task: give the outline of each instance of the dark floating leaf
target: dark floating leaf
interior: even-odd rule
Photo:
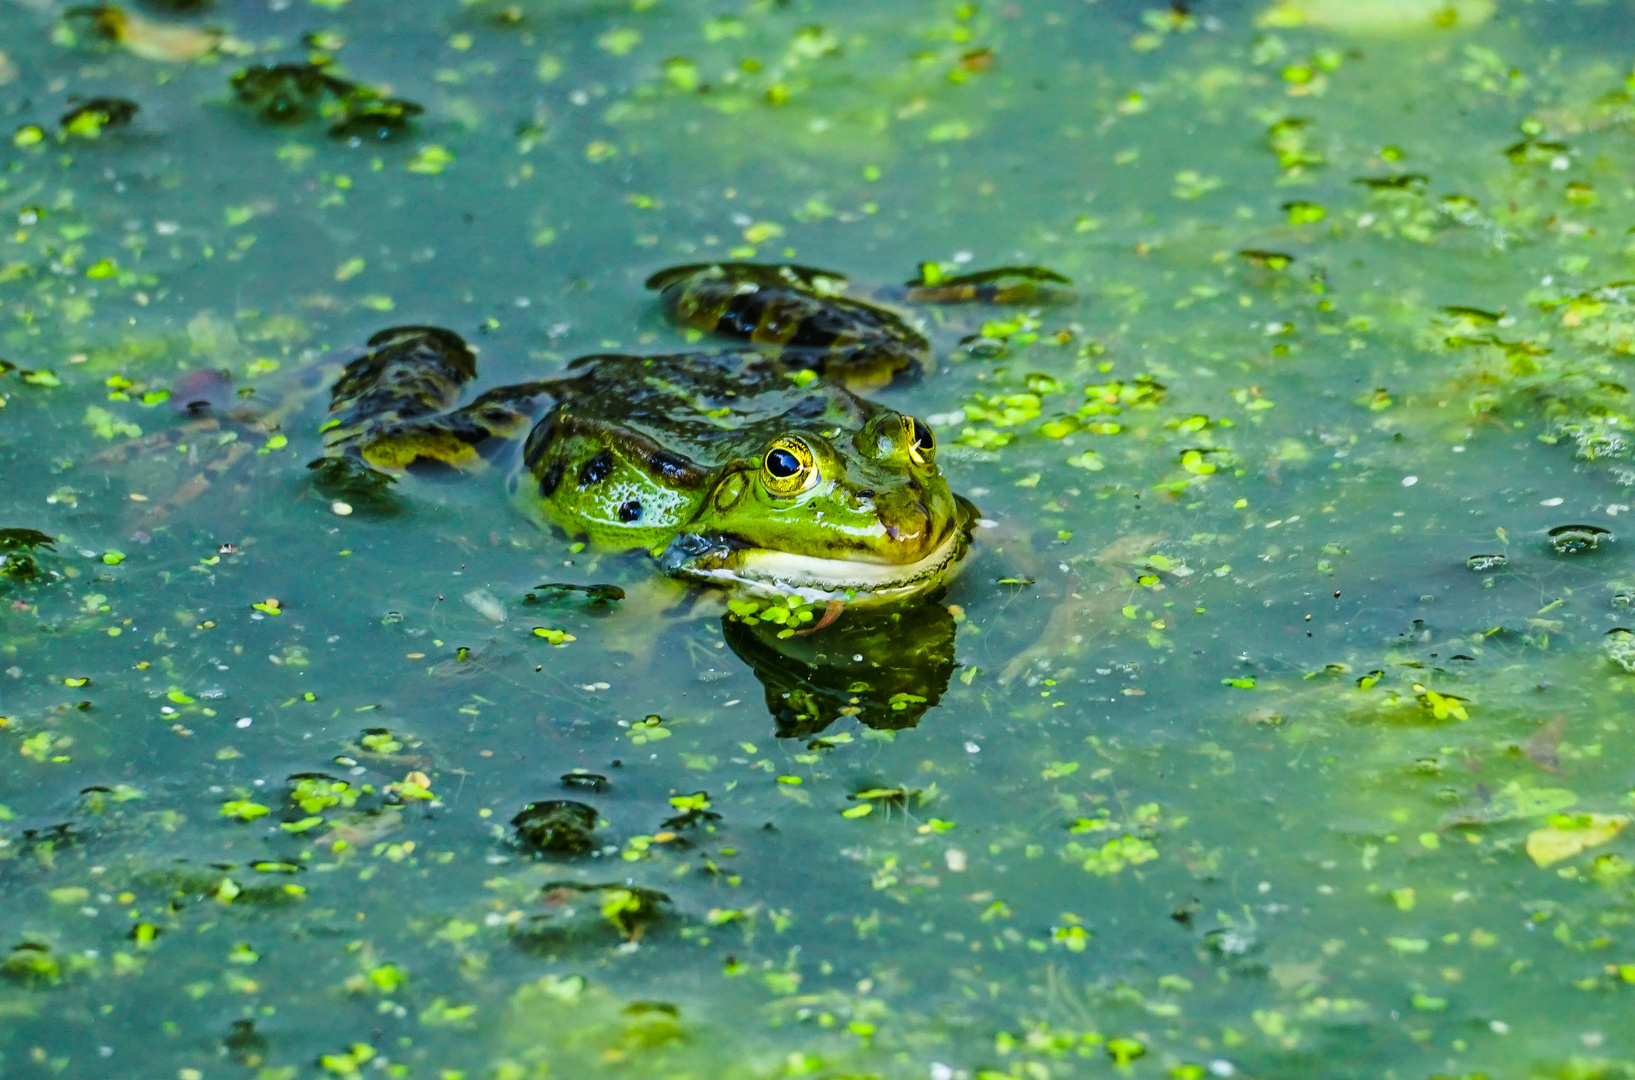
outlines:
[[[414,117],[424,112],[421,106],[405,99],[385,96],[375,89],[329,73],[326,65],[313,63],[284,63],[273,65],[253,65],[231,76],[230,85],[241,103],[254,108],[263,119],[275,123],[298,123],[317,117],[331,121],[331,134],[343,137],[370,134],[384,139],[405,131]]]
[[[606,604],[624,600],[626,593],[620,586],[605,584],[545,583],[534,587],[533,591],[525,595],[524,601],[529,603],[566,597],[574,593],[583,593],[588,601],[594,604]],[[542,598],[538,593],[547,593]]]
[[[682,830],[696,828],[721,820],[721,815],[709,809],[711,804],[707,792],[699,791],[687,796],[672,799],[672,804],[683,810],[680,814],[667,818],[661,823],[664,830]]]
[[[1468,557],[1465,563],[1468,569],[1478,573],[1490,572],[1505,568],[1508,564],[1508,556],[1501,554],[1479,554]]]
[[[16,981],[31,985],[54,984],[60,981],[62,973],[61,963],[47,945],[38,942],[26,941],[13,946],[10,951],[0,963],[0,974]]]
[[[1458,305],[1450,305],[1439,308],[1443,314],[1457,318],[1466,318],[1487,323],[1499,323],[1505,316],[1505,312],[1495,312],[1473,307]]]
[[[1244,249],[1237,252],[1238,256],[1256,265],[1265,267],[1272,270],[1283,270],[1296,261],[1296,257],[1290,254],[1274,251],[1258,249]]]
[[[98,131],[104,128],[128,125],[140,110],[140,106],[128,99],[97,97],[79,104],[62,115],[59,122],[63,128],[78,130],[82,128]]]
[[[0,551],[19,550],[28,550],[39,548],[54,550],[55,538],[40,531],[24,528],[0,528]]]
[[[560,776],[560,781],[565,787],[586,789],[599,793],[606,789],[608,785],[608,779],[605,775],[576,770]]]
[[[36,549],[54,551],[55,538],[32,529],[8,528],[0,530],[0,579],[10,579],[16,581],[27,581],[37,579],[41,573],[40,565],[31,553]]]
[[[1570,147],[1566,143],[1549,140],[1541,140],[1530,136],[1507,147],[1503,152],[1510,161],[1515,164],[1542,163],[1550,162],[1557,157],[1569,153]]]
[[[550,948],[565,940],[605,935],[610,927],[627,940],[639,940],[664,920],[666,914],[662,906],[670,904],[671,898],[664,892],[624,883],[592,883],[554,880],[543,885],[540,899],[547,913],[537,917],[517,935],[524,945]]]
[[[1612,541],[1613,537],[1610,531],[1602,527],[1591,525],[1562,525],[1549,530],[1548,536],[1551,545],[1555,552],[1562,555],[1576,555],[1594,551],[1603,543]]]
[[[337,99],[348,95],[354,84],[329,74],[321,66],[314,64],[285,63],[274,65],[253,65],[234,74],[228,82],[241,102],[254,107],[263,119],[278,123],[298,122],[314,114],[319,108],[325,93]]]
[[[1428,175],[1417,173],[1409,173],[1382,177],[1354,177],[1351,182],[1377,190],[1394,190],[1401,191],[1421,189],[1429,180]]]
[[[424,112],[423,106],[402,98],[377,97],[355,94],[331,128],[331,133],[337,136],[371,136],[384,141],[407,130],[412,120]]]
[[[527,846],[540,852],[556,855],[578,855],[588,853],[597,846],[594,834],[598,815],[595,809],[583,803],[563,800],[549,800],[527,804],[511,821],[519,840]]]
[[[1050,284],[1071,285],[1070,278],[1048,268],[1037,266],[1006,266],[954,275],[945,274],[936,262],[923,262],[918,277],[905,283],[908,289],[907,299],[913,302],[943,304],[976,302],[999,304],[1032,303],[1048,297],[1051,291],[1041,286]]]
[[[234,1063],[244,1067],[257,1068],[265,1062],[268,1046],[268,1040],[256,1031],[253,1019],[239,1019],[232,1021],[229,1033],[222,1039],[222,1046],[227,1055]]]

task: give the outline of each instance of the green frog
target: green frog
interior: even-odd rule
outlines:
[[[666,573],[686,580],[839,605],[891,600],[922,594],[945,580],[967,553],[977,510],[951,491],[936,462],[936,439],[927,424],[757,351],[733,350],[662,356],[595,355],[578,359],[558,378],[490,390],[459,410],[451,407],[475,372],[475,355],[457,335],[434,327],[400,327],[377,334],[368,353],[349,364],[333,391],[327,457],[313,464],[336,480],[336,474],[398,475],[418,463],[435,462],[467,472],[482,466],[508,441],[529,432],[510,484],[516,500],[537,519],[605,548],[646,550]]]

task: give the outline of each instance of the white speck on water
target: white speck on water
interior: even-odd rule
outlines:
[[[1418,483],[1418,477],[1411,475],[1403,478],[1401,482],[1402,486],[1407,487],[1411,487]]]
[[[1499,1035],[1507,1035],[1511,1030],[1509,1025],[1505,1022],[1501,1020],[1492,1020],[1489,1025],[1490,1030]]]
[[[741,699],[733,699],[725,702],[723,707],[729,707],[734,706],[741,703]]]
[[[1553,507],[1563,505],[1564,499],[1560,497],[1554,497],[1540,501],[1539,505],[1546,507]]]
[[[968,741],[963,745],[967,753],[974,754],[980,753],[981,749],[980,745],[973,741]]]
[[[1451,448],[1452,452],[1457,453],[1462,453],[1466,451],[1466,447],[1462,445],[1456,445]]]
[[[958,264],[964,264],[970,262],[974,257],[973,251],[963,250],[953,254],[952,261]]]
[[[967,855],[963,850],[955,848],[945,850],[945,864],[950,872],[964,872],[968,864]]]
[[[955,1074],[953,1069],[948,1065],[938,1062],[934,1062],[930,1064],[929,1071],[930,1080],[953,1080]]]
[[[241,729],[249,728],[253,723],[253,718],[247,716],[236,719],[235,726]]]
[[[1231,1062],[1224,1059],[1216,1059],[1209,1063],[1208,1068],[1211,1074],[1217,1077],[1229,1077],[1235,1074],[1236,1070],[1234,1065]]]
[[[337,500],[331,503],[331,509],[334,514],[341,516],[350,516],[353,512],[353,507],[346,502]]]

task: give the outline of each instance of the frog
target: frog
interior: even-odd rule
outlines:
[[[936,462],[936,437],[926,423],[756,350],[731,349],[651,356],[596,354],[575,359],[559,377],[489,390],[462,408],[451,408],[475,374],[475,354],[454,332],[432,327],[398,327],[375,335],[369,351],[349,364],[332,391],[327,456],[314,464],[329,473],[367,472],[395,476],[426,465],[472,472],[488,466],[521,439],[508,484],[515,502],[534,520],[603,549],[645,551],[668,577],[765,596],[794,596],[810,603],[857,605],[911,598],[942,585],[964,560],[979,513],[970,502],[954,494]]]

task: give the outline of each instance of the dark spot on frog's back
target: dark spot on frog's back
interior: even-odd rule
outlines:
[[[610,475],[614,467],[614,460],[610,451],[603,450],[585,462],[579,470],[578,479],[580,487],[587,488],[600,483]]]
[[[540,479],[540,495],[545,498],[549,498],[554,495],[561,482],[564,470],[561,462],[557,461],[547,467]]]
[[[670,483],[679,483],[691,479],[695,470],[688,462],[681,458],[664,452],[655,452],[650,456],[649,463],[653,471]]]
[[[621,522],[630,523],[640,520],[643,510],[640,500],[632,499],[622,503],[618,509],[618,516]]]

